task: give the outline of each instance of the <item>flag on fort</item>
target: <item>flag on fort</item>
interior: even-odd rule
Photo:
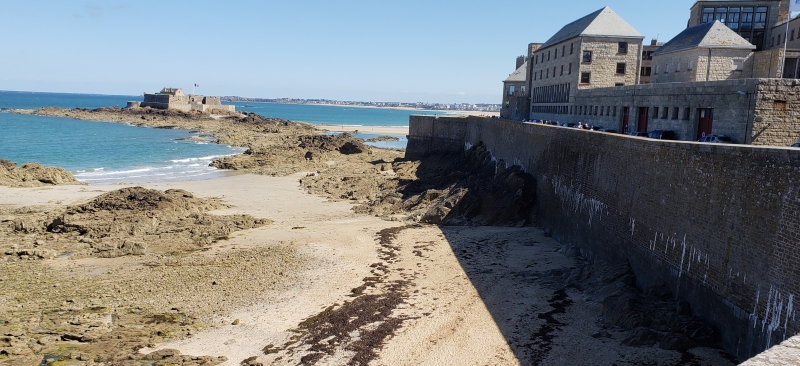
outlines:
[[[194,87],[199,87],[200,85],[196,83],[195,82]],[[800,0],[797,0],[799,1],[800,1]]]
[[[800,12],[800,0],[790,0],[790,12]]]

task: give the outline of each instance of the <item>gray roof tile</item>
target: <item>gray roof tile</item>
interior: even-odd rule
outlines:
[[[617,37],[633,37],[644,38],[640,33],[609,7],[605,7],[573,22],[565,26],[547,41],[541,48],[545,48],[550,46],[575,37],[582,36]]]
[[[707,48],[725,48],[748,49],[753,49],[757,48],[718,20],[713,22],[701,24],[696,26],[687,28],[671,40],[655,51],[653,55],[657,55],[679,51],[687,49],[700,47]]]
[[[523,82],[526,80],[527,68],[527,60],[524,64],[513,73],[509,75],[509,77],[504,81],[507,82]]]

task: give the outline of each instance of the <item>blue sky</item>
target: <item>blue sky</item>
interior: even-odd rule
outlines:
[[[499,1],[447,0],[440,1],[328,0],[207,1],[203,0],[140,1],[0,0],[0,90],[44,91],[135,95],[158,90],[165,85],[191,89],[194,82],[200,84],[197,94],[275,98],[280,97],[375,101],[500,103],[502,82],[514,68],[515,57],[524,53],[529,42],[543,42],[564,25],[608,4],[648,39],[658,36],[665,42],[685,28],[693,0],[659,2],[648,0]]]

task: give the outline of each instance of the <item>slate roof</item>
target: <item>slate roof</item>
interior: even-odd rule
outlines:
[[[709,23],[705,23],[692,27],[686,29],[652,54],[655,55],[669,53],[698,47],[709,48],[756,49],[756,46],[750,43],[735,32],[719,21]]]
[[[541,46],[542,49],[574,37],[583,36],[616,37],[633,37],[644,38],[640,33],[609,7],[605,7],[573,22],[566,25]]]
[[[527,65],[527,61],[525,61],[522,66],[515,71],[511,74],[509,76],[505,81],[506,82],[522,82],[526,81]]]

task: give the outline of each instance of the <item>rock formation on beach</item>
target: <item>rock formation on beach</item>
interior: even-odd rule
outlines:
[[[211,215],[206,212],[226,207],[217,199],[201,199],[184,190],[172,190],[162,191],[131,187],[102,194],[88,203],[70,206],[61,212],[33,207],[0,212],[0,248],[9,256],[33,259],[48,259],[64,255],[77,258],[84,257],[100,257],[107,258],[131,255],[143,255],[147,252],[158,254],[181,253],[199,249],[226,238],[234,232],[267,225],[269,220],[259,219],[246,215]]]
[[[85,184],[80,182],[69,172],[62,168],[54,167],[46,167],[37,163],[26,163],[18,167],[11,161],[0,159],[0,185],[11,187],[38,187],[52,185],[68,185]]]

